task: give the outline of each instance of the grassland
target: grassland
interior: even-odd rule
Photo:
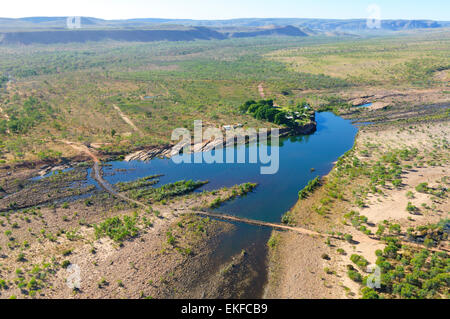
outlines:
[[[0,96],[1,102],[0,133],[2,137],[2,147],[3,161],[10,162],[34,161],[74,155],[72,150],[57,141],[63,139],[94,143],[108,152],[112,150],[125,153],[145,146],[166,144],[170,142],[170,132],[177,127],[192,128],[194,119],[201,119],[208,125],[222,125],[240,123],[250,126],[263,126],[268,125],[239,113],[238,106],[248,99],[258,97],[257,85],[262,81],[269,87],[303,86],[307,88],[326,88],[348,86],[347,82],[325,76],[289,72],[283,63],[265,59],[261,53],[298,44],[297,40],[266,40],[243,40],[201,41],[189,43],[127,44],[90,44],[57,46],[5,47],[0,48],[0,72],[11,77]],[[140,130],[135,130],[121,118],[114,106],[118,107]],[[39,117],[28,113],[31,98]],[[328,39],[306,40],[319,43],[331,40]]]
[[[202,119],[206,125],[219,126],[238,123],[253,127],[270,125],[239,112],[238,107],[247,100],[259,98],[256,86],[263,82],[269,98],[275,99],[280,105],[293,106],[303,99],[316,106],[329,103],[326,97],[338,94],[354,100],[375,87],[386,93],[386,89],[409,87],[417,89],[419,94],[425,89],[440,87],[441,91],[432,93],[446,99],[448,63],[447,56],[449,43],[448,32],[441,31],[424,35],[420,34],[392,38],[355,40],[351,38],[311,37],[303,39],[271,38],[173,43],[160,42],[151,44],[103,43],[16,47],[1,46],[0,51],[0,73],[13,80],[5,83],[0,97],[0,133],[2,137],[0,160],[9,163],[55,159],[74,156],[73,150],[57,141],[64,139],[90,143],[107,153],[126,153],[145,147],[170,143],[170,132],[177,127],[193,128],[193,119]],[[136,129],[126,122],[115,107],[131,120]]]
[[[448,54],[450,39],[448,31],[440,31],[428,33],[426,37],[422,35],[411,35],[400,37],[349,41],[323,45],[281,50],[268,54],[271,59],[285,62],[291,70],[315,74],[322,74],[342,79],[356,84],[389,87],[427,87],[436,85],[438,81],[435,77],[436,72],[448,70],[450,66],[448,59]]]

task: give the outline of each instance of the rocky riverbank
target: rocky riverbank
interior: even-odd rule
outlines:
[[[245,144],[256,141],[258,137],[241,134],[242,130],[232,128],[228,134],[223,135],[232,136],[231,138],[217,138],[209,140],[205,140],[199,143],[191,143],[189,146],[189,153],[207,152],[216,149],[233,145],[237,145],[238,141],[244,141]],[[148,161],[155,158],[170,158],[180,153],[181,149],[188,144],[183,144],[158,146],[134,152],[125,156],[124,160],[128,162],[131,161]],[[315,121],[315,114],[311,116],[310,123],[292,128],[283,128],[279,129],[279,137],[283,137],[295,135],[306,135],[314,133],[317,128],[317,124]],[[269,137],[271,134],[270,129],[267,133]]]

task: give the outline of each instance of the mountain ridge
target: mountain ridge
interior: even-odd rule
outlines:
[[[426,20],[381,20],[380,29],[373,30],[368,27],[365,19],[313,19],[291,18],[248,18],[224,20],[209,20],[167,19],[153,18],[118,20],[106,20],[89,17],[80,17],[80,29],[69,29],[67,25],[67,17],[27,17],[18,19],[8,18],[0,18],[0,44],[31,44],[36,43],[43,44],[98,41],[108,40],[145,42],[160,41],[186,41],[269,36],[280,36],[303,37],[320,34],[327,35],[333,34],[340,35],[344,34],[353,35],[363,34],[367,32],[391,32],[418,29],[433,29],[445,27],[450,27],[450,22]]]
[[[36,43],[41,44],[93,42],[97,42],[107,40],[131,42],[177,41],[212,40],[221,40],[229,38],[240,38],[264,36],[285,36],[306,37],[308,34],[293,26],[277,27],[252,30],[240,32],[220,32],[211,28],[197,26],[193,27],[146,29],[106,29],[102,30],[88,29],[60,30],[17,31],[7,32],[0,32],[0,44],[19,44],[28,45]]]
[[[91,17],[81,17],[81,25],[87,28],[91,27],[110,28],[139,28],[160,25],[175,24],[189,26],[222,27],[229,26],[244,27],[283,26],[291,25],[298,27],[306,27],[326,31],[352,30],[371,29],[367,26],[366,19],[322,19],[300,18],[243,18],[223,20],[204,20],[182,19],[148,18],[143,18],[116,20],[107,20]],[[9,27],[16,28],[66,28],[66,23],[67,17],[36,17],[14,18],[0,18],[0,29]],[[381,28],[387,30],[399,30],[421,28],[431,28],[446,27],[450,26],[450,21],[438,21],[423,19],[414,19],[410,20],[400,19],[391,19],[389,20],[381,20]]]

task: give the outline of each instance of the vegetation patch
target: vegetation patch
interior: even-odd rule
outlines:
[[[320,186],[321,183],[320,178],[321,177],[317,177],[314,179],[309,181],[305,188],[298,192],[299,199],[304,199],[308,197],[316,188]]]
[[[106,236],[117,242],[122,242],[127,239],[136,237],[139,233],[139,230],[136,225],[139,216],[135,215],[133,217],[127,216],[123,216],[123,218],[118,217],[118,216],[106,219],[106,220],[98,225],[94,225],[95,233],[96,237],[99,238]]]
[[[281,125],[294,129],[311,122],[311,119],[314,114],[311,110],[310,106],[304,100],[295,107],[284,107],[274,106],[273,100],[261,100],[257,102],[252,100],[246,102],[239,108],[241,112],[251,114],[255,119],[262,120]]]
[[[144,199],[149,203],[156,202],[168,199],[174,197],[183,195],[191,192],[199,188],[208,183],[207,181],[197,181],[187,180],[189,181],[182,180],[174,183],[170,183],[162,186],[158,188],[149,187],[142,189],[133,189],[128,192],[128,195],[132,198],[138,200]]]

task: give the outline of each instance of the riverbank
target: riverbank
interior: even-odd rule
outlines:
[[[257,140],[255,136],[242,135],[241,130],[232,129],[231,132],[222,132],[225,137],[221,139],[217,137],[213,140],[204,140],[198,143],[188,143],[181,145],[166,145],[148,148],[136,151],[124,156],[124,160],[128,162],[134,160],[149,161],[155,158],[170,158],[178,154],[182,148],[188,145],[189,153],[193,153],[208,152],[214,149],[219,149],[225,147],[238,146],[237,141],[244,141],[245,145],[246,145]],[[317,129],[317,124],[315,121],[315,113],[311,118],[309,123],[293,128],[279,128],[279,137],[283,137],[303,135],[308,135],[314,133]],[[271,136],[271,130],[267,130],[267,137]],[[234,134],[232,138],[227,138],[229,133]]]
[[[304,238],[296,234],[273,232],[274,239],[270,250],[269,280],[265,296],[271,298],[362,298],[364,285],[349,276],[349,268],[355,268],[364,276],[368,276],[365,267],[361,268],[349,258],[356,254],[371,264],[379,263],[376,250],[383,250],[388,245],[381,234],[411,240],[408,229],[425,229],[447,218],[450,208],[448,198],[449,159],[448,142],[449,131],[448,119],[423,122],[423,118],[410,117],[406,122],[386,122],[375,125],[361,127],[356,139],[354,148],[341,158],[321,186],[307,198],[298,202],[289,212],[294,224],[325,232],[347,234],[349,241],[317,238]],[[448,249],[448,239],[426,232],[421,239],[424,250],[423,239],[430,238],[434,242],[429,249],[439,248]],[[379,175],[378,162],[387,167],[396,167],[400,170],[391,176]],[[386,298],[407,297],[391,291],[381,289],[376,292]],[[430,191],[416,191],[425,182]],[[409,248],[411,255],[419,249]],[[406,267],[405,272],[413,271]],[[386,282],[387,287],[393,284]]]

